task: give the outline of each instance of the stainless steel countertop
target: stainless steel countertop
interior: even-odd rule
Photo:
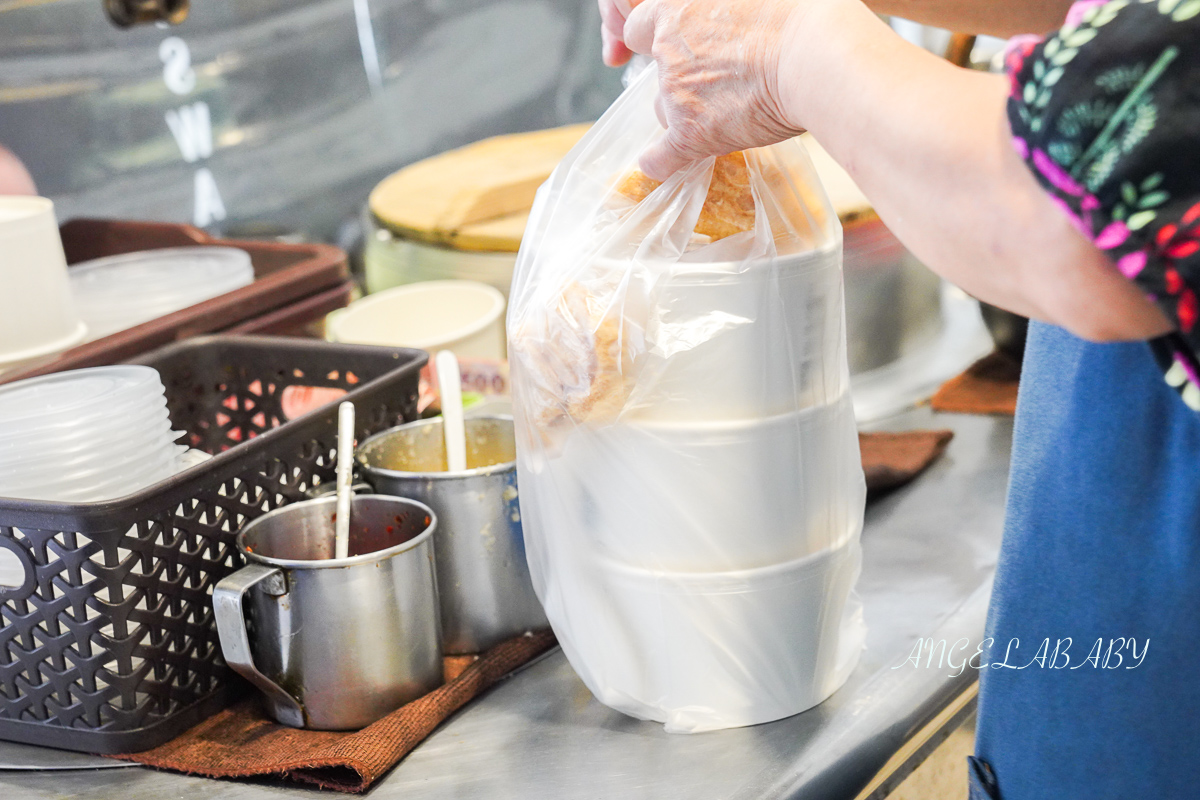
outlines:
[[[916,668],[904,662],[918,637],[971,640],[971,653],[981,637],[1000,538],[1012,426],[1011,420],[936,414],[917,408],[874,427],[889,429],[948,427],[957,433],[945,456],[916,482],[870,504],[863,538],[864,565],[859,587],[869,631],[863,659],[847,684],[823,705],[789,719],[755,727],[688,736],[664,734],[661,725],[629,719],[595,702],[557,649],[512,676],[440,728],[368,794],[377,800],[428,798],[552,798],[559,800],[622,798],[747,800],[754,798],[853,800],[903,745],[971,687],[977,676],[969,669],[953,679],[948,668]],[[245,800],[318,793],[275,781],[219,782],[139,768],[80,771],[88,757],[0,743],[0,797],[65,798],[80,796],[126,800],[215,797]],[[21,765],[74,767],[54,772],[12,769]]]

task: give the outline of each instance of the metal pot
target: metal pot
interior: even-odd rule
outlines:
[[[511,418],[482,417],[465,420],[469,470],[447,473],[441,418],[423,420],[394,428],[367,439],[358,449],[357,460],[366,480],[380,493],[417,499],[437,512],[439,523],[436,546],[436,564],[446,653],[457,654],[479,652],[503,640],[549,624],[534,591],[528,569],[518,502],[513,426]]]
[[[981,315],[997,349],[1019,362],[1023,359],[1029,322],[1027,318],[980,301]]]

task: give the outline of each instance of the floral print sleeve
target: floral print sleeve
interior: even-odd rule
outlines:
[[[1046,38],[1025,37],[1011,42],[1006,60],[1012,91],[1007,109],[1016,148],[1038,180],[1082,232],[1110,254],[1118,270],[1144,290],[1177,325],[1176,332],[1149,342],[1169,382],[1192,409],[1200,410],[1200,305],[1196,296],[1200,288],[1200,0],[1082,0],[1071,7],[1064,27]]]

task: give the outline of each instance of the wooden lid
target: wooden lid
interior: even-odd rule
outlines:
[[[417,162],[389,176],[376,186],[369,197],[369,208],[379,222],[400,236],[464,250],[517,252],[536,191],[557,165],[588,129],[589,123],[552,129],[491,138]]]

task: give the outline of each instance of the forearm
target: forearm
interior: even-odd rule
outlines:
[[[1072,0],[867,0],[867,5],[878,14],[892,15],[955,31],[1006,37],[1022,33],[1044,33],[1061,26]]]
[[[1001,77],[958,69],[900,40],[859,4],[835,2],[814,7],[840,16],[835,25],[847,34],[834,40],[806,41],[804,18],[797,20],[793,58],[784,58],[781,91],[798,124],[808,128],[856,180],[889,228],[932,269],[979,298],[1025,315],[1061,325],[1088,339],[1145,338],[1168,330],[1165,319],[1140,291],[1119,274],[1101,251],[1079,233],[1032,177],[1012,147],[1005,113],[1006,81]],[[829,29],[827,20],[812,29]]]

